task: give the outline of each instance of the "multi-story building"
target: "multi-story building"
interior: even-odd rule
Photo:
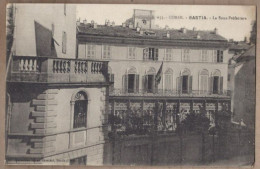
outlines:
[[[76,5],[56,4],[57,5],[42,4],[14,4],[8,9],[13,11],[14,31],[12,53],[9,64],[7,82],[7,109],[6,120],[7,124],[6,133],[7,140],[6,145],[6,159],[7,163],[25,163],[78,164],[92,164],[99,165],[103,163],[103,150],[104,138],[103,125],[106,117],[105,112],[107,104],[106,98],[109,86],[107,73],[108,65],[108,61],[97,61],[89,59],[76,59]]]
[[[93,21],[90,23],[78,23],[77,29],[78,51],[78,58],[83,59],[96,59],[110,62],[108,67],[110,79],[114,84],[110,86],[109,100],[110,104],[110,109],[114,115],[119,116],[123,122],[129,110],[141,113],[145,117],[145,113],[150,114],[156,113],[156,105],[162,106],[161,111],[165,118],[162,118],[162,126],[171,125],[176,122],[173,112],[179,112],[183,115],[192,111],[199,111],[202,107],[213,122],[214,113],[222,109],[223,106],[230,108],[230,94],[227,90],[228,62],[231,56],[228,52],[228,41],[220,35],[218,33],[217,29],[210,31],[189,30],[185,28],[179,29],[154,29],[154,22],[153,11],[134,10],[133,18],[118,26],[106,20],[105,25],[98,25]],[[139,24],[135,24],[137,20]]]

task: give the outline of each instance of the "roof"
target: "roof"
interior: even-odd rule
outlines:
[[[186,40],[207,41],[227,41],[225,38],[218,34],[216,34],[212,31],[199,31],[187,30],[186,33],[182,33],[179,29],[155,29],[143,30],[144,34],[142,35],[133,28],[118,26],[112,26],[98,25],[97,28],[92,28],[90,24],[86,24],[81,23],[81,24],[77,26],[79,34],[92,35],[106,36],[119,37],[140,38],[145,39],[143,38],[150,39],[161,39],[174,40]],[[170,38],[166,38],[166,34],[168,31],[170,35]],[[152,35],[150,34],[152,33],[145,33],[146,31],[149,32],[153,32],[156,34]],[[199,37],[201,38],[197,38],[197,35],[201,36]]]
[[[231,50],[246,50],[251,47],[250,46],[248,43],[242,42],[238,42],[240,43],[235,43],[231,44],[230,48],[228,49]]]
[[[237,59],[238,62],[244,60],[251,58],[255,58],[256,53],[254,52],[256,52],[255,45],[252,45],[249,49],[240,55]]]

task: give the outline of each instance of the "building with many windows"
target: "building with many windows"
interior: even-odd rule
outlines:
[[[185,28],[179,29],[154,29],[154,22],[153,11],[147,11],[143,14],[137,15],[143,11],[134,10],[134,16],[118,26],[107,21],[102,25],[98,25],[93,21],[90,23],[78,23],[77,30],[78,49],[77,50],[78,58],[83,59],[93,58],[105,61],[109,61],[109,68],[108,66],[110,81],[115,83],[110,86],[109,99],[109,106],[111,113],[117,116],[123,121],[125,120],[129,111],[135,112],[144,118],[146,114],[154,116],[157,104],[163,108],[158,112],[163,116],[159,124],[164,128],[168,125],[175,125],[177,117],[173,114],[180,113],[180,116],[185,116],[185,114],[193,111],[198,112],[201,108],[206,110],[208,116],[213,123],[215,114],[224,107],[230,108],[230,94],[227,90],[228,68],[228,62],[231,56],[228,52],[228,41],[218,33],[217,28],[211,31],[189,30]],[[140,20],[144,22],[137,24],[135,22]]]
[[[94,45],[89,47],[86,54],[88,57],[81,59],[76,59],[76,6],[63,4],[13,4],[8,7],[8,11],[13,13],[14,32],[13,45],[9,62],[6,94],[7,92],[6,133],[6,160],[8,164],[16,163],[47,164],[75,164],[82,165],[91,164],[98,165],[103,164],[103,149],[105,140],[104,125],[106,119],[107,95],[109,83],[107,74],[108,68],[108,62],[91,60],[98,54]],[[110,57],[109,52],[110,48],[104,48],[105,57]]]

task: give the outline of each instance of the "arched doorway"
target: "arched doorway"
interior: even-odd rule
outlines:
[[[80,92],[76,93],[74,100],[74,107],[73,124],[73,128],[76,128],[87,127],[87,115],[88,103],[88,99],[86,93],[82,91],[78,91]]]

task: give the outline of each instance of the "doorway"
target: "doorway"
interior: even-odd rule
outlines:
[[[135,83],[135,74],[128,74],[128,93],[134,93]]]
[[[154,75],[148,75],[148,84],[147,91],[148,93],[152,93],[154,88],[154,82],[155,78],[154,80]]]
[[[186,75],[182,76],[182,93],[188,93],[188,77],[189,76]]]
[[[213,94],[218,94],[219,90],[219,76],[214,76],[213,81]]]

